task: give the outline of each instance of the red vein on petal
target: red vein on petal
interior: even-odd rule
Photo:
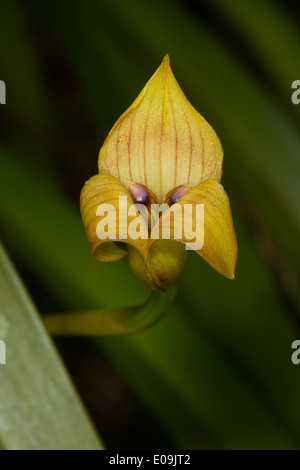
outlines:
[[[119,145],[119,136],[120,132],[123,122],[124,121],[121,121],[117,132],[116,139],[116,161],[118,177],[119,181],[120,179],[119,161],[119,153],[118,149]]]
[[[145,186],[148,187],[147,181],[146,164],[146,141],[147,127],[149,116],[150,107],[148,104],[147,114],[145,122],[144,131],[144,137],[143,154],[144,168],[144,172]]]
[[[178,140],[176,122],[175,117],[174,110],[171,98],[169,96],[169,101],[172,113],[173,118],[173,122],[175,130],[175,165],[174,184],[174,189],[177,185],[176,183],[177,179],[177,174],[178,156]]]
[[[151,101],[148,105],[147,113],[144,128],[144,146],[143,144],[144,150],[143,160],[144,162],[144,170],[145,186],[148,187],[147,179],[146,164],[146,153],[145,149],[146,149],[147,130],[149,117],[149,113],[153,102],[156,96],[155,97],[155,93],[153,93]]]
[[[132,173],[131,168],[131,160],[130,155],[131,143],[132,129],[134,121],[136,117],[136,112],[135,112],[132,118],[132,119],[129,132],[128,139],[128,164],[130,179],[130,181],[133,181]]]
[[[166,85],[167,71],[165,71],[164,82],[163,94],[162,101],[162,115],[161,126],[160,145],[160,161],[159,159],[160,165],[160,201],[162,198],[162,152],[161,154],[162,146],[162,140],[164,124],[164,111],[165,107],[166,89]]]
[[[199,128],[200,136],[202,148],[201,156],[202,158],[202,171],[201,180],[203,179],[204,167],[204,141],[202,132],[201,127],[200,125]]]
[[[218,171],[218,183],[221,178],[220,169],[219,167],[220,163],[219,158],[217,158],[217,151],[216,142],[214,141],[213,143],[214,147],[215,161],[215,165],[214,169]],[[222,164],[221,166],[221,174],[222,172]]]
[[[189,172],[188,174],[187,185],[190,181],[191,170],[192,156],[193,144],[191,128],[189,122],[185,113],[184,111],[185,120],[189,130],[190,143],[190,147],[189,164]]]

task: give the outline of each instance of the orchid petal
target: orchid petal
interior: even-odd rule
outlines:
[[[202,257],[217,271],[229,279],[233,279],[234,275],[237,257],[237,242],[232,219],[229,201],[223,186],[213,179],[207,179],[186,193],[178,202],[163,213],[156,225],[152,230],[151,235],[151,251],[157,242],[152,234],[159,231],[160,238],[162,233],[162,226],[166,221],[170,221],[170,238],[174,239],[187,245],[192,245],[192,234],[198,230],[199,240],[202,237],[203,246],[195,250]],[[190,214],[190,221],[185,215],[184,209],[186,205],[191,205],[193,210]],[[204,211],[196,218],[196,205],[203,205]],[[182,214],[182,219],[175,216],[171,217],[171,212],[178,214]],[[190,226],[189,232],[185,231],[187,226]]]
[[[113,241],[123,242],[131,245],[139,251],[142,257],[146,257],[148,250],[148,229],[142,218],[139,218],[140,224],[140,238],[134,239],[128,236],[128,229],[131,223],[137,218],[128,213],[129,208],[133,206],[133,201],[128,191],[121,182],[112,176],[107,174],[98,174],[87,181],[82,190],[80,200],[82,218],[90,245],[93,256],[100,261],[115,261],[120,259],[127,255],[127,250],[116,245]],[[124,215],[124,210],[120,202],[120,196],[127,207],[126,218]],[[103,217],[105,211],[105,221]]]

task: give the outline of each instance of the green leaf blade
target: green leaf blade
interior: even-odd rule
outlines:
[[[8,450],[79,450],[96,449],[100,450],[102,446],[80,402],[68,376],[48,336],[44,330],[36,311],[1,245],[0,246],[0,337],[6,346],[6,365],[0,365],[0,438],[1,446]]]

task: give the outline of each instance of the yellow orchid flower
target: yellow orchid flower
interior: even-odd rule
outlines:
[[[183,221],[170,216],[175,210],[183,210],[187,204],[195,209],[186,216],[191,225],[190,232],[195,234],[196,216],[196,205],[204,205],[203,227],[204,243],[196,250],[216,271],[233,280],[237,256],[237,243],[231,215],[229,200],[221,184],[223,153],[221,144],[214,130],[189,102],[178,85],[170,67],[169,57],[167,55],[160,66],[133,103],[114,125],[99,153],[99,174],[89,179],[81,191],[81,213],[93,256],[101,261],[115,261],[127,255],[130,267],[138,278],[152,289],[165,290],[177,279],[184,267],[187,253],[185,248],[191,241],[184,230],[179,234]],[[170,222],[170,239],[150,237],[152,233],[161,234],[162,224],[168,215]],[[121,211],[121,200],[128,207],[138,203],[142,217],[137,213]],[[161,217],[159,212],[150,212],[150,207],[164,204],[168,204]],[[139,237],[128,237],[128,228],[133,224],[138,227]],[[151,229],[148,228],[148,220],[152,220]]]

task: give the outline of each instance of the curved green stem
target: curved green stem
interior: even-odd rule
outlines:
[[[176,288],[173,288],[166,292],[153,291],[145,303],[139,306],[115,309],[98,310],[83,312],[70,312],[59,314],[47,315],[43,318],[44,324],[48,332],[54,335],[73,335],[96,336],[111,336],[133,334],[138,333],[150,328],[162,318],[167,312],[172,304],[176,294]]]

